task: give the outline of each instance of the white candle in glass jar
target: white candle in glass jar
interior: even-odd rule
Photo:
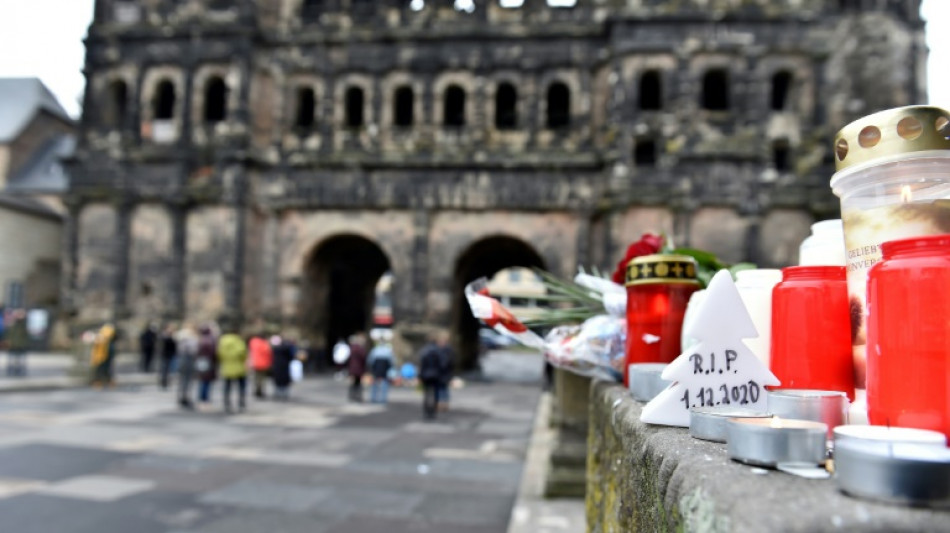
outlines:
[[[736,287],[758,333],[758,337],[742,340],[763,364],[769,367],[770,359],[772,303],[772,291],[776,284],[782,281],[782,274],[780,269],[752,269],[740,271],[736,274]]]
[[[800,244],[799,266],[819,265],[846,266],[847,262],[843,223],[842,219],[832,219],[814,223],[811,227],[812,233]]]

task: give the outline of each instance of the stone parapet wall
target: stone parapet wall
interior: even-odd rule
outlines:
[[[947,531],[950,527],[950,512],[904,507],[851,498],[838,491],[833,480],[809,480],[769,470],[757,469],[729,460],[725,445],[690,438],[686,429],[650,425],[639,422],[642,405],[634,400],[621,385],[595,381],[591,385],[586,498],[588,531],[593,533],[651,531],[757,532],[766,531],[844,531],[879,532],[910,531]]]

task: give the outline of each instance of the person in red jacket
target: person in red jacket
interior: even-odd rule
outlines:
[[[349,340],[350,354],[347,364],[348,372],[352,380],[349,390],[349,400],[357,402],[362,402],[362,377],[366,370],[366,361],[368,353],[367,338],[364,332],[360,331],[352,335]]]
[[[256,398],[262,399],[266,397],[265,390],[265,385],[271,371],[273,357],[271,345],[264,337],[264,335],[255,335],[249,341],[248,349],[251,366],[254,373],[254,394]]]

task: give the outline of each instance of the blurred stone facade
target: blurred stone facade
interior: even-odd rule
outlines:
[[[87,80],[80,146],[72,161],[63,296],[78,324],[118,318],[132,329],[148,319],[219,319],[243,326],[283,323],[319,344],[367,323],[374,281],[387,270],[394,274],[393,310],[398,329],[409,339],[429,325],[451,326],[461,340],[474,338],[475,329],[460,294],[466,280],[509,266],[540,266],[566,277],[580,264],[611,268],[629,242],[648,230],[666,232],[679,244],[709,249],[728,261],[751,260],[770,267],[792,264],[812,221],[838,216],[838,205],[827,184],[832,172],[830,138],[847,121],[883,108],[925,102],[925,31],[917,0],[580,0],[560,8],[541,0],[99,0],[87,43]]]

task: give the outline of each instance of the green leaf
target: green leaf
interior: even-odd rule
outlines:
[[[742,262],[732,265],[729,269],[730,273],[735,280],[737,273],[743,270],[747,270],[756,269],[757,265],[753,263],[749,262]]]
[[[690,248],[677,248],[671,252],[675,254],[686,255],[693,257],[699,265],[718,270],[724,268],[728,267],[722,262],[712,253],[701,250]]]

